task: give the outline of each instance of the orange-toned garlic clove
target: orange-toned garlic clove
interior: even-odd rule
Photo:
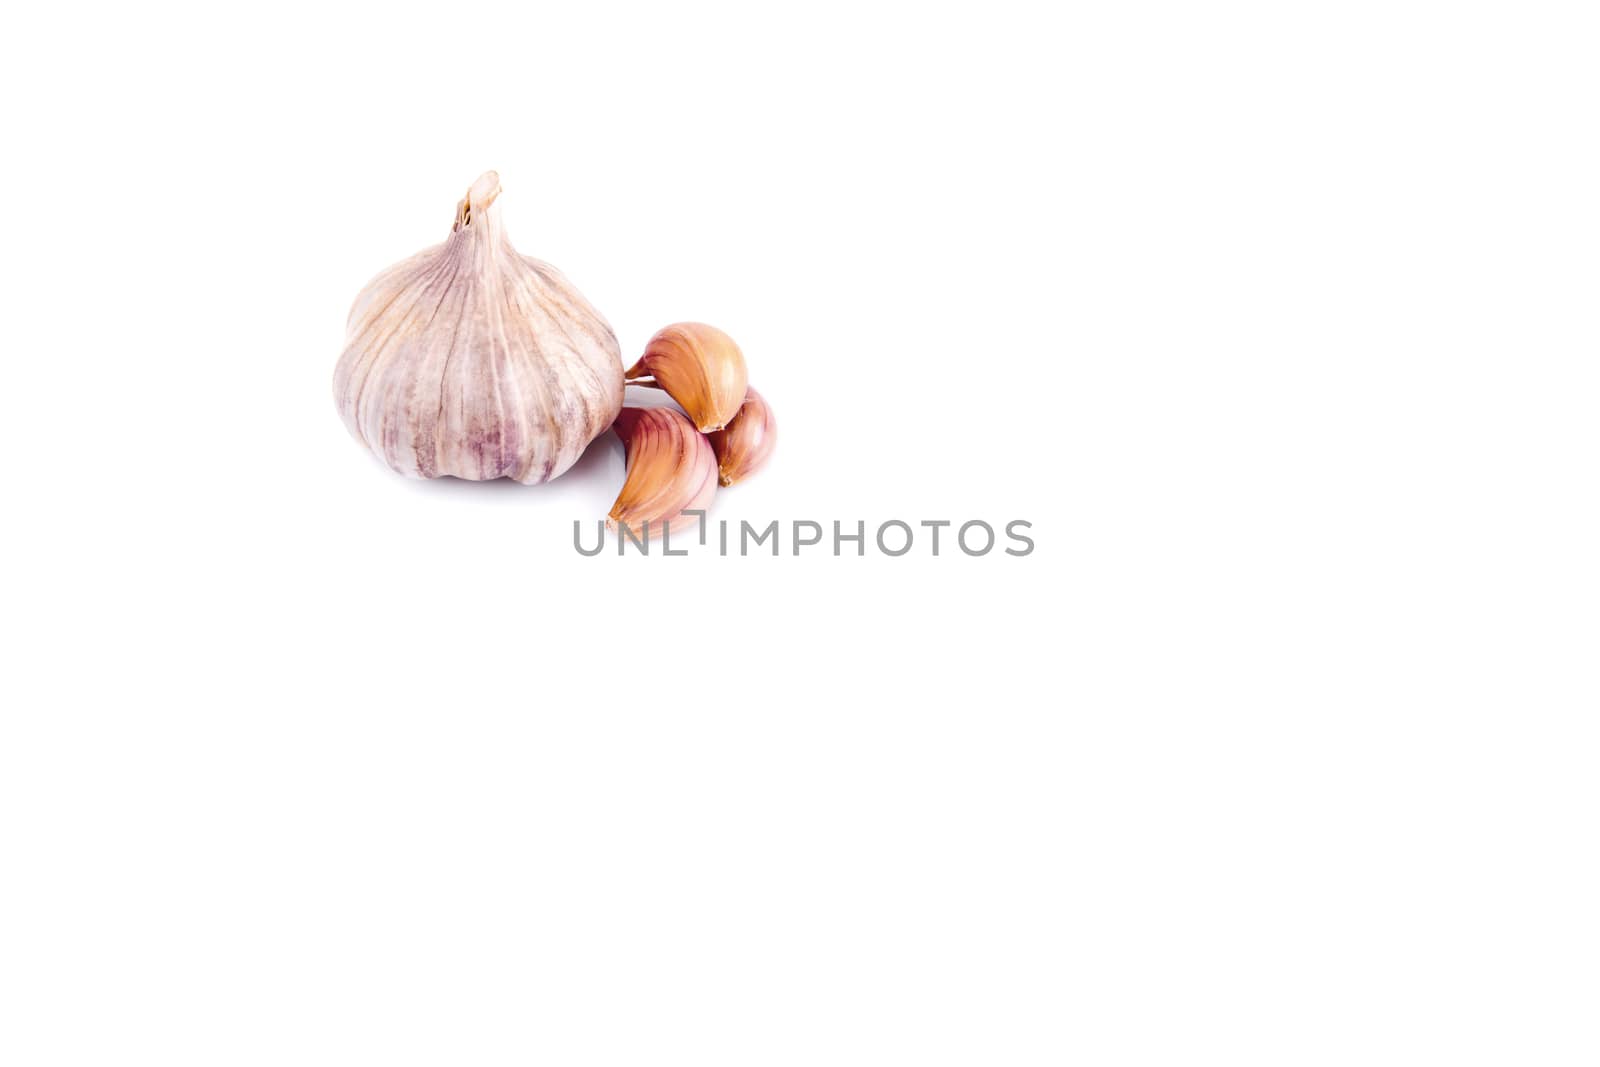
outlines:
[[[730,486],[760,469],[767,461],[775,447],[777,432],[772,409],[754,388],[750,387],[740,408],[724,430],[711,433],[709,439],[718,459],[720,485]]]
[[[709,433],[724,428],[737,412],[744,399],[748,382],[746,365],[739,347],[725,332],[706,324],[689,322],[670,325],[657,332],[647,344],[644,354],[624,376],[630,380],[649,376],[682,407],[699,430]]]
[[[625,408],[621,410],[613,427],[625,445],[627,470],[624,486],[609,513],[608,526],[614,530],[624,525],[640,540],[668,529],[674,532],[697,526],[699,515],[683,515],[684,510],[706,510],[718,486],[717,460],[709,442],[681,412],[666,408]]]

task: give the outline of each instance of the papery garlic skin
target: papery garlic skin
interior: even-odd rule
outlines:
[[[554,267],[515,251],[500,224],[498,175],[491,171],[478,178],[459,205],[449,239],[380,273],[358,296],[349,315],[346,346],[334,374],[334,397],[348,430],[398,473],[423,479],[450,475],[475,481],[507,477],[528,485],[546,481],[570,469],[590,442],[609,427],[623,403],[621,349],[608,323]]]
[[[647,343],[644,354],[625,375],[629,380],[649,375],[679,404],[702,433],[720,430],[734,417],[743,401],[748,383],[747,368],[742,352],[730,336],[718,328],[703,323],[685,322],[663,327]]]
[[[765,465],[776,445],[777,433],[775,419],[769,405],[753,386],[747,389],[745,400],[734,417],[723,430],[709,434],[708,438],[718,459],[720,485],[730,486],[754,473]]]
[[[695,526],[702,516],[683,513],[706,510],[718,486],[717,460],[709,442],[681,412],[667,408],[626,408],[621,409],[613,426],[626,447],[627,475],[606,523],[612,530],[624,525],[640,540],[669,528],[674,533]]]

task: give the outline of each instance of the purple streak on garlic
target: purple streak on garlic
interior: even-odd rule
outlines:
[[[449,475],[477,481],[508,477],[526,485],[546,481],[568,470],[592,440],[609,427],[623,404],[623,377],[619,344],[606,321],[553,266],[516,252],[504,232],[498,210],[499,179],[492,170],[478,178],[459,205],[449,239],[380,273],[357,297],[348,320],[346,346],[334,374],[334,397],[348,430],[398,473],[425,479]]]

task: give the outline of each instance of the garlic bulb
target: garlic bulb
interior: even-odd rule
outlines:
[[[730,336],[718,328],[703,323],[685,322],[663,327],[648,341],[644,354],[625,375],[630,380],[652,375],[654,385],[666,391],[685,411],[701,432],[720,430],[735,416],[744,400],[747,386],[747,369],[742,352]]]
[[[694,525],[702,516],[684,514],[685,510],[706,510],[716,491],[718,480],[717,460],[710,444],[681,412],[666,408],[622,408],[613,427],[625,445],[627,470],[624,484],[606,522],[612,530],[624,525],[641,539],[667,528],[675,532]]]
[[[357,298],[349,316],[346,346],[334,374],[334,397],[348,430],[397,472],[426,479],[448,475],[477,481],[508,477],[525,484],[544,482],[568,470],[592,440],[609,427],[623,404],[621,348],[606,321],[553,266],[516,252],[502,228],[497,201],[501,188],[496,172],[482,174],[460,203],[449,239],[380,273]]]

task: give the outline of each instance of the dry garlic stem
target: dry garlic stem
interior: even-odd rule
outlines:
[[[608,324],[553,266],[517,253],[504,233],[499,214],[500,180],[492,170],[475,181],[458,207],[449,239],[380,273],[357,298],[349,317],[347,342],[334,376],[335,401],[349,431],[398,473],[427,479],[447,475],[476,480],[508,477],[528,485],[554,478],[572,466],[590,442],[611,424],[622,403],[621,350]]]
[[[696,427],[704,433],[722,429],[736,414],[744,398],[747,385],[747,371],[743,355],[735,342],[724,332],[707,324],[689,322],[670,325],[657,332],[648,342],[643,357],[625,374],[629,380],[649,375],[686,411]]]
[[[718,459],[720,485],[730,486],[760,469],[767,461],[775,447],[777,431],[771,408],[754,388],[750,387],[738,412],[723,430],[711,433],[708,438]]]
[[[618,415],[614,428],[626,447],[627,471],[625,482],[606,523],[613,530],[624,524],[640,539],[668,527],[674,532],[697,525],[700,516],[682,514],[686,510],[705,510],[715,493],[718,478],[717,461],[709,443],[680,412],[666,408],[623,408]]]

